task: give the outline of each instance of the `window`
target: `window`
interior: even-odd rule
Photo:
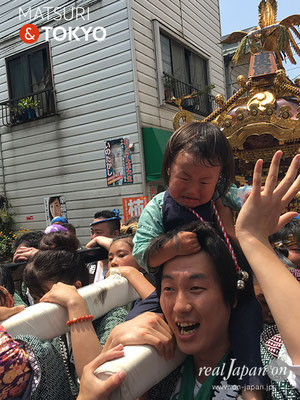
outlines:
[[[47,43],[16,55],[6,59],[6,64],[9,95],[9,100],[1,104],[2,108],[2,119],[4,125],[9,125],[26,122],[27,121],[44,117],[55,114],[55,106],[53,86],[50,65],[49,48]]]
[[[209,86],[207,69],[208,65],[206,60],[183,46],[180,43],[161,33],[160,38],[161,55],[164,79],[164,86],[165,102],[175,104],[171,99],[173,96],[177,98],[188,95],[193,95],[188,99],[183,99],[182,104],[183,108],[203,115],[208,115],[211,111],[211,96],[207,93],[209,90]]]

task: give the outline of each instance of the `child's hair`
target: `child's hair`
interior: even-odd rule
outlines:
[[[75,236],[76,236],[76,229],[74,225],[70,223],[61,223],[64,227],[68,229],[69,233]]]
[[[169,178],[168,171],[181,149],[190,154],[201,163],[207,164],[211,166],[221,165],[222,168],[218,184],[218,191],[220,196],[226,193],[234,179],[234,160],[230,144],[227,139],[221,131],[216,125],[209,123],[194,122],[185,124],[176,130],[169,140],[165,150],[162,165],[161,174],[166,184],[169,185]]]
[[[113,238],[112,243],[113,243],[117,241],[122,240],[126,242],[130,247],[132,250],[134,246],[133,241],[133,237],[134,235],[126,233],[119,235]]]
[[[73,235],[69,235],[68,233],[60,232],[52,232],[48,234],[43,236],[42,240],[40,242],[39,249],[42,250],[49,250],[53,249],[58,250],[66,250],[74,252],[80,247],[80,243],[78,239]]]
[[[14,243],[13,244],[13,249],[16,250],[21,244],[26,247],[31,247],[38,248],[41,239],[44,235],[44,232],[40,231],[33,231],[31,232],[27,232],[15,239]]]
[[[46,282],[52,282],[54,283],[61,282],[72,285],[79,279],[83,286],[89,284],[89,273],[80,255],[77,251],[79,242],[76,237],[67,233],[53,232],[43,237],[40,244],[40,249],[26,266],[23,277],[25,285],[29,288],[30,292],[41,297],[44,293],[43,284]]]
[[[245,290],[237,290],[237,276],[236,267],[229,250],[223,239],[218,231],[200,221],[196,221],[165,234],[153,240],[148,247],[145,253],[145,260],[147,260],[151,254],[158,252],[163,245],[175,236],[178,232],[185,231],[196,233],[201,249],[200,251],[205,251],[212,259],[221,288],[225,302],[233,308],[236,298],[239,302],[247,300],[253,294],[252,271],[245,257],[237,245],[231,239],[231,244],[234,249],[238,264],[241,269],[249,273],[249,280],[245,282]],[[156,286],[159,297],[161,293],[161,282],[163,269],[163,265],[156,271]]]

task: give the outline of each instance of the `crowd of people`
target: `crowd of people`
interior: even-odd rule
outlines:
[[[299,344],[300,274],[300,222],[297,211],[283,213],[300,188],[300,154],[294,157],[284,178],[278,183],[278,173],[282,151],[275,153],[263,185],[263,160],[258,160],[253,173],[252,191],[243,204],[239,201],[237,188],[234,184],[234,160],[228,140],[214,124],[194,122],[182,126],[171,136],[164,154],[162,173],[167,189],[153,198],[146,206],[139,220],[122,224],[118,209],[96,212],[91,222],[91,239],[83,248],[77,238],[75,227],[62,217],[55,217],[46,231],[26,233],[15,242],[14,262],[24,261],[26,265],[20,282],[16,286],[8,269],[2,266],[0,270],[0,322],[21,311],[26,307],[41,302],[57,303],[68,311],[68,333],[47,342],[25,334],[12,337],[0,324],[0,399],[83,400],[106,399],[126,378],[125,371],[119,371],[104,382],[93,375],[96,368],[107,361],[124,356],[123,347],[129,345],[152,345],[165,360],[172,359],[176,346],[187,356],[182,364],[141,396],[139,400],[243,399],[300,399],[300,348]],[[138,294],[139,299],[124,306],[114,308],[102,317],[94,320],[77,289],[103,280],[115,273],[125,277]],[[105,255],[94,262],[87,263],[83,255],[86,249],[105,248]],[[283,367],[284,373],[278,375],[273,365]]]

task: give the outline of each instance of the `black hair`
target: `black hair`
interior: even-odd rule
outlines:
[[[209,123],[193,122],[185,124],[176,130],[169,140],[165,150],[162,165],[161,174],[166,184],[169,185],[169,176],[168,171],[181,150],[183,150],[192,155],[200,163],[208,163],[209,166],[221,165],[222,168],[217,186],[218,191],[220,196],[226,193],[231,184],[234,180],[234,160],[231,147],[226,137],[216,125]]]
[[[288,258],[288,250],[286,249],[280,249],[274,248],[275,252],[282,263],[286,265],[289,269],[291,268],[295,268],[295,267],[294,263],[290,260]]]
[[[133,250],[133,239],[134,235],[128,233],[124,233],[124,234],[119,235],[113,238],[112,243],[117,242],[115,241],[124,240]]]
[[[75,252],[80,246],[80,242],[79,242],[78,238],[73,235],[71,235],[66,232],[58,231],[60,232],[50,232],[49,234],[45,234],[40,242],[39,250],[51,250],[53,249],[58,250],[66,250]]]
[[[115,212],[108,210],[102,210],[104,211],[97,212],[95,213],[94,218],[95,219],[106,219],[116,217],[116,216]],[[120,225],[121,227],[120,220],[121,219],[115,219],[107,222],[109,224],[111,233],[112,235],[116,230],[120,231]]]
[[[0,266],[0,285],[6,288],[11,295],[15,294],[14,293],[15,288],[14,287],[14,282],[12,277],[9,271],[5,266],[1,265]],[[1,296],[1,291],[0,294]]]
[[[145,260],[147,260],[151,254],[158,252],[163,245],[175,236],[178,232],[185,231],[196,233],[201,249],[200,251],[205,251],[210,257],[214,265],[221,288],[224,300],[232,308],[237,300],[240,302],[246,301],[249,297],[254,295],[252,276],[252,271],[245,257],[240,249],[233,239],[230,240],[236,256],[239,267],[243,270],[249,272],[249,279],[245,283],[245,290],[237,290],[237,280],[238,278],[235,264],[227,245],[220,236],[220,233],[210,226],[200,221],[196,221],[167,233],[153,240],[145,251]],[[161,282],[163,270],[163,265],[157,269],[155,276],[156,282],[156,289],[159,297],[161,293]]]
[[[26,247],[31,247],[38,248],[41,239],[44,235],[44,232],[40,231],[34,231],[30,232],[27,232],[20,236],[16,238],[13,244],[14,252],[21,244]]]
[[[31,292],[40,297],[45,293],[43,286],[43,282],[52,282],[54,283],[61,282],[72,285],[79,279],[83,286],[89,284],[89,273],[87,268],[80,255],[77,251],[79,242],[76,237],[67,233],[59,232],[52,232],[44,236],[40,244],[40,250],[35,254],[27,265],[24,270],[23,277],[24,282]]]
[[[280,230],[269,237],[269,240],[272,245],[275,245],[276,243],[280,243],[280,245],[284,247],[288,246],[289,242],[290,238],[291,240],[300,243],[300,220],[294,219],[287,224],[283,226]]]
[[[66,227],[70,233],[71,234],[75,236],[76,236],[76,229],[74,225],[70,223],[62,223],[62,226]]]

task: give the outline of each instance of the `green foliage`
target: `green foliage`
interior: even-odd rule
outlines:
[[[12,244],[14,240],[14,235],[12,231],[13,225],[14,223],[13,214],[11,211],[11,207],[6,197],[0,194],[0,262],[11,261],[13,253],[12,250]]]
[[[13,228],[14,222],[13,214],[11,210],[11,207],[6,197],[2,195],[0,195],[0,232],[5,235],[9,234],[9,232],[11,232]]]
[[[13,244],[15,240],[16,239],[20,236],[29,231],[25,228],[21,228],[15,233],[14,234],[11,230],[9,233],[5,234],[2,232],[0,232],[0,263],[12,262],[14,252],[13,248]]]
[[[0,263],[11,262],[12,262],[13,253],[12,246],[14,239],[12,232],[11,232],[7,235],[6,235],[1,232],[0,233]]]
[[[37,108],[38,106],[39,108],[39,101],[34,101],[32,97],[26,97],[28,98],[21,99],[19,103],[18,102],[18,107],[19,107],[21,111],[25,111]]]
[[[198,90],[196,94],[197,96],[202,94],[206,94],[211,92],[211,90],[215,88],[215,85],[213,84],[211,84],[206,86],[202,89]]]

